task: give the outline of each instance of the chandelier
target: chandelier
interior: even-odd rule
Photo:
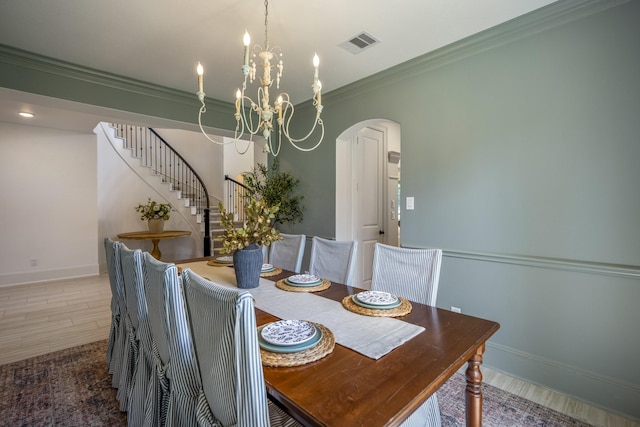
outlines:
[[[268,0],[265,0],[265,39],[264,46],[257,45],[250,49],[251,38],[246,30],[243,38],[244,50],[244,62],[241,68],[244,78],[241,88],[237,88],[235,104],[235,115],[236,124],[234,141],[238,152],[243,155],[249,148],[250,144],[243,150],[238,149],[238,142],[246,132],[251,136],[248,140],[252,141],[254,135],[261,133],[266,140],[264,151],[275,156],[279,154],[283,136],[297,149],[301,151],[311,151],[318,147],[324,138],[324,125],[320,117],[323,107],[321,101],[321,83],[318,77],[319,58],[316,53],[313,58],[314,73],[312,87],[312,103],[316,110],[315,120],[308,134],[300,139],[292,137],[289,130],[290,123],[294,113],[294,106],[290,101],[288,93],[284,92],[278,94],[272,106],[270,92],[275,81],[275,88],[279,90],[284,67],[279,47],[271,48],[269,44],[268,29]],[[198,90],[196,94],[201,103],[198,118],[198,123],[203,134],[212,142],[220,143],[209,138],[202,126],[201,120],[202,114],[206,112],[205,95],[203,88],[203,79],[204,69],[199,62],[197,66],[198,84]],[[309,139],[319,125],[320,131],[320,138],[313,146],[307,147],[298,144]],[[246,94],[247,83],[251,84],[259,80],[256,102]],[[275,66],[275,79],[272,78],[272,71]],[[261,75],[258,75],[257,66],[261,67]]]

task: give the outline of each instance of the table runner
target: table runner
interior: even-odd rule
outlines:
[[[392,318],[374,317],[365,316],[353,313],[343,308],[340,302],[309,293],[288,292],[278,289],[273,281],[261,277],[259,287],[247,290],[253,295],[256,307],[266,312],[283,319],[296,319],[312,321],[323,324],[333,332],[337,343],[360,353],[372,359],[378,359],[423,331],[423,327]],[[208,266],[205,261],[191,263],[179,264],[184,269],[189,269],[213,282],[227,286],[236,287],[236,282],[234,270],[228,267],[216,267]]]

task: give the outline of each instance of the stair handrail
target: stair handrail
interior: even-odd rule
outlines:
[[[203,181],[192,166],[161,136],[154,129],[145,127],[112,123],[113,126],[124,141],[124,147],[134,150],[136,157],[139,157],[144,165],[150,167],[154,173],[161,176],[165,182],[171,183],[174,187],[178,188],[194,202],[197,215],[202,215],[205,227],[204,236],[204,256],[211,256],[210,207],[209,193]],[[186,193],[187,188],[193,192]]]
[[[235,221],[244,222],[245,216],[245,209],[248,187],[242,183],[226,175],[225,176],[225,180],[227,184],[227,200],[226,209],[228,213],[233,213]]]

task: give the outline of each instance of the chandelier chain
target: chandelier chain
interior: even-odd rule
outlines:
[[[268,0],[264,0],[265,10],[265,50],[269,50],[268,30]]]

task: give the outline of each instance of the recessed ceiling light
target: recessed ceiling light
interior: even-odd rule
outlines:
[[[30,118],[34,117],[34,114],[29,112],[20,112],[19,115],[26,118]]]

